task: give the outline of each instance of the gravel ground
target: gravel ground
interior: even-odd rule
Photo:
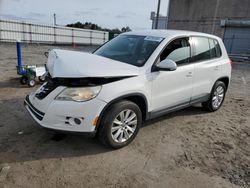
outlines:
[[[15,65],[16,61],[15,46],[10,44],[0,44],[0,187],[121,187],[208,187],[250,187],[250,64],[236,63],[233,68],[232,82],[223,107],[215,113],[208,113],[202,110],[199,105],[176,112],[146,123],[141,129],[133,143],[126,147],[118,150],[111,150],[104,147],[95,139],[83,137],[82,135],[61,135],[52,133],[37,126],[24,109],[23,104],[24,96],[35,89],[19,85],[19,77],[16,73]],[[54,48],[54,46],[34,45],[25,45],[23,49],[23,59],[25,64],[40,64],[47,61],[43,54],[48,48]],[[96,47],[77,47],[76,50],[91,51]],[[68,49],[72,47],[58,47]]]

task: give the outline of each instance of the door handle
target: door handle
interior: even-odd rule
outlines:
[[[215,66],[214,70],[219,70],[219,66]]]
[[[189,73],[185,76],[188,77],[192,77],[193,76],[193,72],[187,72]]]

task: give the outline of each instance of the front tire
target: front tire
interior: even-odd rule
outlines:
[[[117,149],[125,146],[132,142],[133,140],[136,136],[139,130],[142,123],[142,116],[140,108],[134,103],[130,101],[125,101],[125,100],[116,103],[109,107],[105,113],[101,121],[100,127],[98,132],[98,136],[101,142],[105,145],[112,148]]]
[[[224,101],[226,93],[226,87],[223,81],[217,81],[214,85],[212,90],[210,96],[209,100],[203,103],[202,104],[203,108],[208,111],[213,112],[218,110],[222,105]]]
[[[28,81],[28,85],[29,87],[33,87],[37,84],[36,83],[35,79],[29,79]]]

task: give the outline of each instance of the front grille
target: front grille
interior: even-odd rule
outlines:
[[[29,99],[29,98],[28,94],[25,99],[24,104],[28,106],[29,109],[35,117],[41,121],[43,118],[45,114],[45,113],[42,112],[35,108],[31,103]]]

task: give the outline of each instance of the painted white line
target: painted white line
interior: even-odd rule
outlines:
[[[245,78],[243,77],[241,77],[244,85],[248,84],[247,83]]]

